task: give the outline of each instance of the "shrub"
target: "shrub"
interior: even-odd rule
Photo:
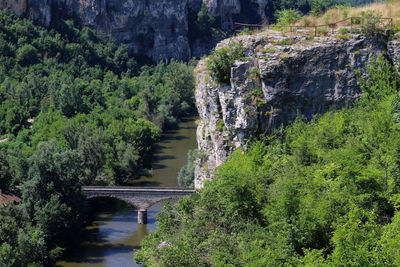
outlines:
[[[299,20],[302,16],[302,14],[299,10],[293,9],[292,8],[290,9],[278,10],[276,14],[277,18],[277,25],[290,25],[294,23]]]
[[[347,8],[343,8],[341,14],[342,12],[342,17],[345,18],[347,18],[349,14],[349,9]]]
[[[377,25],[380,21],[381,15],[377,14],[376,13],[372,11],[368,11],[368,12],[363,13],[363,23],[361,27],[361,32],[367,37],[373,37],[378,35],[379,34],[379,30],[377,27]]]
[[[311,14],[314,16],[318,16],[323,13],[325,9],[325,5],[324,0],[312,0],[311,3],[311,9],[312,7]]]
[[[328,31],[329,30],[325,27],[321,27],[323,28],[317,28],[317,34],[320,35],[325,35],[323,36],[327,35]]]
[[[332,16],[331,18],[331,14],[327,13],[329,14],[324,15],[322,19],[323,19],[324,24],[329,24],[331,20]]]
[[[219,83],[229,84],[231,76],[231,69],[234,62],[244,56],[243,47],[242,43],[230,43],[229,46],[221,48],[212,52],[207,61],[207,68],[210,72],[213,77],[215,77],[216,81]]]
[[[347,34],[351,31],[347,28],[341,28],[339,31],[340,34],[345,35],[343,34]]]
[[[238,35],[240,36],[245,35],[252,35],[253,32],[248,28],[244,28]]]
[[[218,119],[217,123],[216,124],[216,129],[221,132],[226,131],[224,130],[228,130],[227,129],[223,120],[222,119]]]
[[[275,53],[276,51],[274,47],[267,47],[265,48],[264,48],[262,52],[265,53]]]
[[[280,40],[275,43],[277,45],[284,46],[291,45],[293,44],[293,40],[287,39],[282,39],[284,40]]]
[[[248,78],[251,79],[259,79],[261,74],[260,75],[260,70],[257,68],[253,68],[250,72],[250,74]]]
[[[303,16],[301,19],[303,25],[306,26],[313,26],[314,24],[311,19],[307,16]]]
[[[310,40],[308,41],[314,40],[315,36],[313,35],[307,35],[306,38],[306,40]]]

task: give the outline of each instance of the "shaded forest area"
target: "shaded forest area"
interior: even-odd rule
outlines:
[[[173,126],[181,116],[194,113],[194,85],[193,70],[195,62],[184,63],[172,61],[168,65],[146,66],[139,67],[125,47],[86,27],[82,28],[70,21],[58,20],[49,30],[17,16],[4,9],[0,14],[0,139],[5,141],[0,143],[0,187],[4,193],[13,193],[22,196],[22,204],[0,208],[0,266],[26,266],[31,263],[51,265],[75,239],[85,223],[85,211],[84,198],[80,190],[81,185],[122,185],[126,182],[148,172],[152,149],[164,128]]]

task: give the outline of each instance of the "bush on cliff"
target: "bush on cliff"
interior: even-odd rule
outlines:
[[[207,67],[211,74],[216,80],[219,83],[226,84],[230,84],[231,73],[231,69],[235,61],[243,57],[244,56],[243,47],[242,43],[230,43],[229,45],[213,51],[210,55],[207,60]]]
[[[174,207],[167,206],[158,216],[159,222],[157,229],[144,239],[142,250],[134,253],[137,262],[161,266],[397,266],[400,261],[399,253],[400,241],[399,221],[400,215],[400,149],[399,100],[400,78],[395,69],[381,58],[369,66],[368,74],[369,80],[361,84],[366,94],[352,108],[328,113],[309,122],[299,118],[292,125],[278,130],[272,135],[261,141],[254,142],[242,151],[236,151],[228,161],[217,169],[215,180],[205,184],[204,189],[193,197],[182,200]],[[170,246],[158,248],[160,242],[167,242]]]

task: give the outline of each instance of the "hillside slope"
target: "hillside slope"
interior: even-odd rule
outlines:
[[[213,176],[213,171],[236,149],[243,146],[250,140],[263,134],[269,134],[273,129],[292,122],[299,114],[310,120],[315,114],[322,114],[329,110],[351,105],[360,95],[361,91],[356,72],[365,77],[365,64],[375,57],[383,53],[392,63],[399,67],[400,42],[390,34],[382,35],[371,39],[359,34],[336,35],[316,37],[305,34],[288,34],[270,30],[254,35],[244,35],[224,40],[217,47],[213,57],[219,59],[223,50],[232,51],[234,44],[242,46],[243,54],[234,63],[231,68],[227,66],[229,78],[224,82],[217,81],[207,66],[210,62],[210,58],[200,61],[196,71],[197,75],[196,100],[200,118],[197,136],[200,151],[195,176],[196,187],[201,187],[202,181]]]
[[[175,207],[167,206],[158,217],[159,223],[157,229],[146,238],[141,251],[134,254],[138,262],[146,262],[148,266],[397,266],[400,262],[399,252],[400,244],[400,182],[399,178],[400,168],[400,123],[400,78],[393,66],[382,58],[372,60],[367,70],[368,80],[362,82],[363,97],[350,108],[329,112],[309,122],[299,118],[292,124],[257,142],[251,142],[242,150],[237,150],[228,161],[219,167],[214,181],[206,183],[203,189],[196,196],[180,201]]]

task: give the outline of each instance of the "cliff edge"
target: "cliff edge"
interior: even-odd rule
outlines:
[[[361,91],[356,71],[366,76],[366,63],[374,57],[383,54],[400,69],[400,42],[395,39],[390,41],[384,36],[372,40],[358,34],[349,34],[345,36],[314,37],[300,34],[287,36],[280,32],[269,30],[259,34],[234,37],[225,40],[218,44],[216,49],[235,43],[241,43],[243,47],[244,57],[235,61],[231,69],[230,83],[226,85],[218,84],[207,68],[207,59],[200,60],[196,70],[196,102],[200,118],[197,133],[199,153],[195,175],[195,188],[201,188],[204,180],[213,178],[213,171],[237,148],[244,147],[248,140],[270,132],[277,127],[291,123],[299,114],[310,120],[316,114],[321,114],[329,110],[347,106],[360,97]]]

